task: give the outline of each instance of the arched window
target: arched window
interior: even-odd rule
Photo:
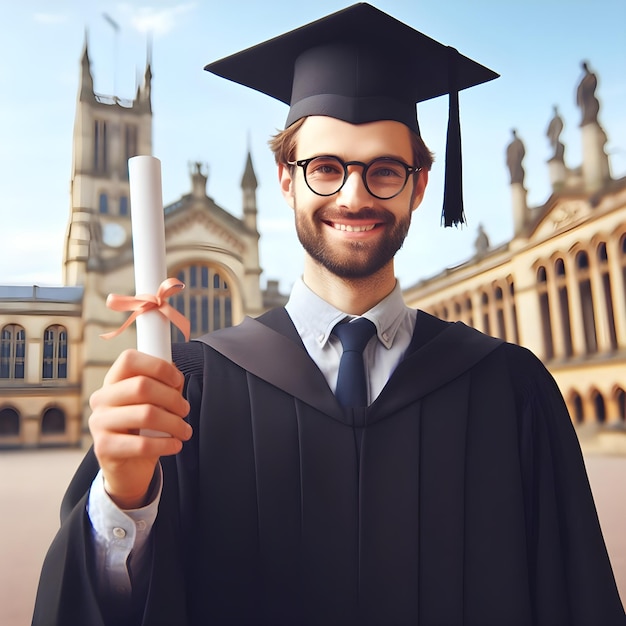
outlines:
[[[482,319],[483,329],[482,329],[485,334],[490,334],[490,328],[489,305],[489,297],[487,293],[483,292],[481,299],[481,315]]]
[[[551,315],[549,297],[548,292],[546,267],[540,266],[537,270],[537,288],[541,320],[542,332],[544,347],[544,358],[548,360],[554,358],[554,347],[550,319],[551,321]]]
[[[119,201],[119,215],[122,216],[127,216],[128,214],[128,200],[127,196],[122,195],[124,196],[120,196]]]
[[[613,350],[617,349],[617,337],[613,304],[613,297],[609,271],[609,267],[607,249],[606,243],[602,242],[598,245],[597,252],[598,265],[602,289],[601,297],[604,298],[606,312],[610,346]]]
[[[42,370],[42,378],[47,379],[63,379],[67,378],[67,332],[64,326],[54,325],[47,328],[44,333],[43,357]]]
[[[107,122],[103,120],[94,120],[94,149],[93,158],[94,172],[102,174],[108,172],[108,132]]]
[[[470,296],[467,296],[464,301],[463,307],[465,319],[464,321],[470,326],[474,326],[473,314],[472,301]]]
[[[107,214],[108,212],[108,198],[107,194],[103,192],[104,193],[100,193],[99,198],[99,213],[102,214]]]
[[[494,291],[495,308],[496,316],[496,332],[498,337],[502,339],[506,339],[506,329],[504,313],[504,301],[502,288],[499,285]]]
[[[457,300],[453,304],[453,314],[454,320],[459,320],[462,318],[461,305]]]
[[[14,324],[10,324],[3,327],[1,335],[0,346],[0,378],[5,379],[23,379],[25,370],[25,331],[23,327]]]
[[[65,415],[63,411],[57,408],[49,408],[43,413],[41,424],[41,434],[61,434],[65,433],[66,421]]]
[[[20,421],[19,414],[13,408],[4,408],[0,410],[0,437],[9,437],[18,436],[20,431]]]
[[[560,319],[560,327],[562,335],[565,356],[569,357],[573,355],[573,347],[571,327],[568,291],[566,279],[566,273],[564,260],[560,258],[555,261],[555,279],[558,296]]]
[[[601,393],[594,391],[592,397],[596,421],[602,424],[606,422],[606,409],[604,399]]]
[[[571,395],[571,406],[573,411],[573,415],[571,416],[576,424],[582,424],[584,420],[584,414],[582,398],[578,393],[574,391]]]
[[[618,418],[620,422],[626,422],[626,392],[623,388],[618,388],[615,393],[615,396],[618,413]]]
[[[214,266],[197,264],[188,266],[178,271],[177,276],[186,286],[182,292],[172,298],[172,305],[190,320],[191,336],[196,337],[217,329],[232,326],[232,295],[227,278],[223,272]],[[183,341],[182,333],[173,326],[173,341]]]
[[[587,354],[597,352],[597,344],[596,325],[593,302],[593,298],[589,268],[589,257],[585,251],[580,251],[576,256],[577,277],[582,311],[582,319],[586,350]]]

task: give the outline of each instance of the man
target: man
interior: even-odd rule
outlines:
[[[392,262],[425,191],[431,157],[419,137],[414,102],[442,93],[441,72],[452,101],[451,153],[459,147],[456,90],[496,77],[493,73],[369,6],[356,6],[210,66],[210,70],[291,102],[286,130],[272,140],[283,195],[295,214],[296,230],[305,252],[305,267],[286,307],[175,349],[175,359],[185,377],[172,365],[131,350],[120,356],[91,400],[94,449],[77,473],[64,502],[65,520],[44,564],[34,624],[142,624],[622,624],[624,618],[575,436],[557,386],[536,358],[522,349],[405,307]],[[417,94],[410,71],[417,59],[427,78]],[[166,432],[167,439],[140,436],[143,428]],[[360,346],[350,346],[346,329],[358,330]],[[455,211],[443,221],[457,221],[462,214],[457,197]],[[259,79],[258,65],[273,68],[270,76]],[[450,182],[448,203],[459,187]]]

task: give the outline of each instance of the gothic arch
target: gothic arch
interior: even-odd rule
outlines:
[[[558,322],[558,328],[560,332],[565,356],[570,357],[573,355],[573,346],[571,324],[570,297],[568,289],[568,263],[567,258],[559,254],[553,258],[554,268],[554,277],[558,304],[557,308],[559,317]]]
[[[612,395],[615,405],[617,409],[617,415],[618,423],[626,424],[626,391],[621,387],[617,386],[612,390]]]
[[[583,423],[585,418],[584,411],[584,407],[583,400],[580,394],[575,390],[571,390],[568,396],[568,403],[571,417],[575,424],[579,425]]]
[[[235,277],[228,267],[214,262],[208,262],[203,260],[182,263],[173,268],[172,274],[185,284],[185,289],[171,298],[172,305],[190,320],[192,337],[197,337],[208,332],[233,325],[234,321],[233,315],[234,301],[237,291]],[[173,341],[183,341],[182,333],[173,326]]]
[[[26,341],[26,331],[20,324],[7,324],[2,329],[0,333],[0,379],[23,379],[25,375]]]
[[[597,352],[598,346],[594,301],[594,296],[591,283],[590,260],[590,256],[587,249],[581,247],[573,251],[576,271],[576,277],[579,294],[581,308],[584,340],[586,353],[591,354]]]
[[[590,391],[590,395],[591,405],[593,409],[594,414],[595,422],[600,424],[604,424],[607,420],[605,399],[600,391],[594,388]]]
[[[549,295],[548,274],[547,267],[542,261],[535,267],[536,275],[536,287],[539,306],[543,344],[544,359],[549,360],[554,358],[554,342],[552,334],[551,317],[551,307]]]
[[[64,434],[66,430],[66,416],[63,410],[56,406],[46,409],[44,412],[41,419],[41,428],[40,430],[42,435],[53,435]]]
[[[0,440],[4,437],[12,437],[19,436],[20,432],[20,416],[17,410],[9,406],[0,408]]]
[[[63,325],[54,324],[47,327],[44,332],[43,339],[42,379],[67,379],[68,337],[67,329]]]

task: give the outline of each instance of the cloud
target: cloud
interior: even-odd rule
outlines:
[[[33,17],[35,21],[44,24],[50,24],[48,25],[56,24],[60,24],[65,22],[68,20],[67,15],[60,14],[44,13],[35,13]]]
[[[134,7],[128,4],[124,4],[120,5],[120,9],[125,13],[130,24],[138,31],[142,33],[150,33],[157,36],[167,34],[173,30],[179,17],[191,11],[196,7],[196,3],[185,3],[171,7],[160,9],[148,6],[142,7]]]

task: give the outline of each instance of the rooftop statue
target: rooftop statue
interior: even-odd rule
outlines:
[[[512,132],[513,138],[512,142],[508,145],[506,152],[506,161],[510,174],[510,184],[519,183],[523,184],[524,180],[525,172],[522,166],[522,162],[525,155],[525,150],[523,142],[519,138],[515,129],[513,129]]]
[[[583,61],[581,65],[584,71],[584,75],[579,84],[577,89],[576,100],[577,105],[581,108],[582,116],[580,126],[598,122],[599,102],[595,95],[598,83],[596,74],[591,71],[587,62]]]

